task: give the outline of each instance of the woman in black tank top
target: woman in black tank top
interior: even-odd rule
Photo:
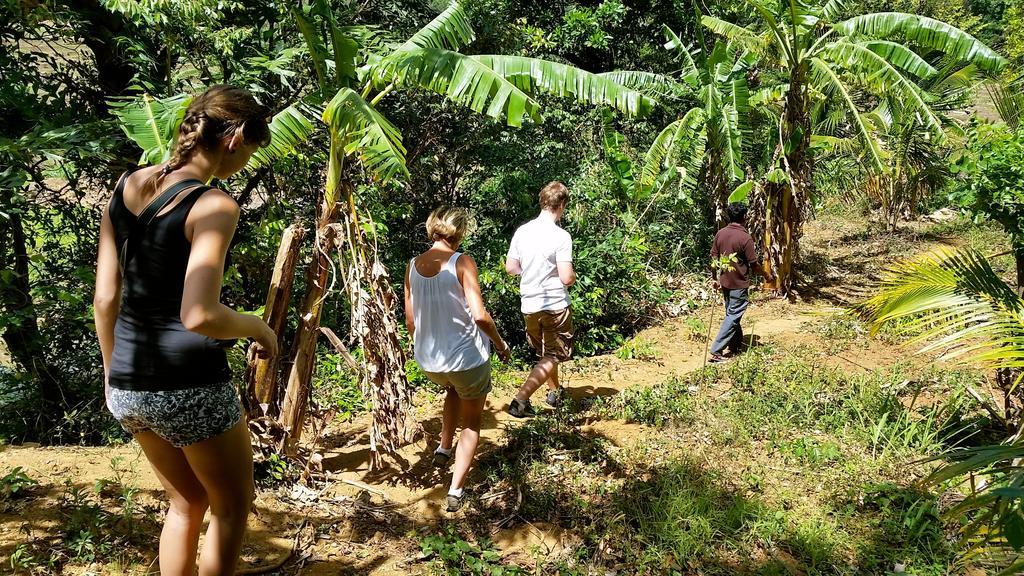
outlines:
[[[204,184],[214,177],[227,178],[240,170],[259,147],[269,142],[268,110],[242,89],[216,85],[195,98],[186,111],[173,154],[166,164],[130,171],[121,177],[101,223],[95,300],[95,321],[103,357],[107,406],[122,425],[139,442],[168,494],[170,506],[160,540],[159,560],[161,575],[195,574],[199,532],[208,508],[211,518],[199,566],[200,576],[233,575],[253,498],[252,457],[247,428],[223,348],[236,338],[254,338],[264,356],[277,354],[277,336],[259,317],[241,314],[219,303],[226,254],[238,220],[239,207],[228,194]]]

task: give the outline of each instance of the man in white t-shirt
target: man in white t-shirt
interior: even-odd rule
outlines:
[[[520,275],[521,309],[525,319],[528,340],[540,358],[507,409],[510,414],[519,418],[536,415],[528,398],[546,381],[549,388],[547,403],[555,407],[563,405],[564,391],[558,380],[558,364],[569,359],[572,353],[573,331],[571,306],[567,289],[576,279],[572,263],[572,238],[558,223],[565,210],[568,198],[568,190],[561,182],[553,181],[541,190],[539,197],[542,210],[539,216],[519,227],[512,238],[505,265],[508,274]]]

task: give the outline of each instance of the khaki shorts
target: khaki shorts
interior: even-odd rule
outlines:
[[[462,371],[454,372],[432,372],[424,371],[425,375],[434,383],[446,388],[453,387],[461,400],[478,399],[486,396],[492,388],[491,379],[491,363],[487,361],[477,367]]]
[[[541,358],[548,357],[561,361],[565,361],[572,357],[574,332],[571,307],[567,307],[561,310],[547,311],[524,314],[528,341]]]

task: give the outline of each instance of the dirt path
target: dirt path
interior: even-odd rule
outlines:
[[[442,509],[448,479],[430,467],[430,457],[440,431],[441,403],[437,397],[419,401],[416,417],[426,432],[421,440],[403,449],[398,456],[405,464],[376,471],[369,470],[368,417],[330,428],[321,440],[322,467],[330,479],[320,493],[294,486],[261,492],[243,555],[243,567],[269,565],[288,555],[297,536],[308,556],[292,559],[285,573],[296,573],[295,563],[309,560],[301,574],[405,574],[424,570],[422,564],[407,564],[417,556],[415,531],[449,517]],[[896,248],[890,243],[879,243],[834,223],[819,223],[812,227],[806,255],[811,264],[810,280],[818,290],[793,305],[755,294],[744,325],[756,345],[829,347],[828,339],[816,328],[840,307],[866,292],[877,278],[876,268]],[[86,488],[106,479],[137,488],[139,505],[162,511],[159,485],[135,444],[115,447],[0,447],[0,472],[21,465],[30,477],[38,480],[45,499],[36,499],[31,507],[0,508],[0,566],[10,566],[9,557],[21,543],[38,538],[60,538],[55,532],[61,519],[57,501],[70,488]],[[610,355],[575,360],[564,365],[562,379],[574,399],[616,394],[629,386],[649,386],[702,367],[706,346],[692,339],[686,320],[676,317],[641,332],[636,338],[650,343],[659,358],[654,361],[626,360]],[[873,341],[865,347],[854,347],[821,355],[824,362],[854,371],[881,368],[907,356],[906,350]],[[503,411],[519,381],[511,380],[497,385],[486,406],[480,441],[481,457],[500,446],[505,428],[519,423]],[[550,527],[527,525],[493,532],[493,539],[503,552],[556,548],[564,535]],[[644,426],[600,420],[587,429],[622,447],[641,441],[648,430]],[[722,312],[706,308],[697,314],[715,330]]]

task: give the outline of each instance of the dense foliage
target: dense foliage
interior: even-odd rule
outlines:
[[[573,234],[580,281],[572,293],[581,355],[612,349],[660,311],[680,275],[701,271],[716,222],[715,206],[738,181],[754,178],[760,189],[782,179],[778,150],[779,103],[785,79],[771,51],[756,50],[717,23],[728,22],[760,32],[763,18],[742,1],[727,0],[694,7],[666,1],[521,2],[490,0],[465,4],[476,33],[471,52],[544,58],[599,72],[638,70],[644,75],[622,76],[657,97],[660,104],[646,117],[632,118],[545,96],[545,119],[516,128],[466,111],[435,95],[400,89],[377,106],[403,134],[409,178],[386,187],[359,182],[359,209],[374,217],[381,257],[397,287],[407,261],[426,245],[421,222],[440,201],[471,207],[476,224],[464,247],[479,261],[486,299],[504,333],[525,354],[515,281],[501,270],[511,232],[536,213],[536,191],[550,179],[564,180],[574,193],[564,226]],[[9,439],[45,438],[57,442],[98,442],[117,432],[100,408],[98,348],[91,333],[90,299],[96,224],[115,176],[138,159],[138,150],[124,136],[112,114],[120,103],[145,91],[159,97],[195,91],[215,81],[242,84],[277,111],[319,90],[318,82],[336,63],[312,57],[291,2],[93,0],[85,2],[8,2],[3,7],[0,161],[0,328],[6,349],[0,374],[0,400],[21,417],[4,419],[0,435]],[[907,158],[912,174],[931,174],[945,163],[952,145],[929,137],[918,113],[901,116],[900,95],[942,91],[939,79],[890,94],[890,106],[880,107],[879,86],[862,83],[856,66],[845,60],[844,87],[813,107],[814,133],[811,151],[821,163],[814,177],[822,191],[809,199],[809,210],[835,193],[871,196],[872,171],[880,158]],[[247,311],[261,308],[281,230],[292,221],[311,226],[323,187],[328,135],[318,130],[295,153],[223,184],[245,207],[228,269],[225,300]],[[444,7],[394,0],[360,3],[317,0],[299,6],[311,23],[334,21],[357,27],[362,50],[385,53]],[[942,19],[1013,54],[1016,3],[979,2],[958,6],[928,2],[856,7],[857,12],[896,8]],[[663,136],[694,110],[701,110],[707,148],[688,148],[700,170],[685,169],[683,129]],[[322,324],[344,334],[350,308],[336,292],[326,303]],[[921,189],[929,195],[946,184],[941,178]],[[932,54],[919,71],[938,66],[940,54]],[[854,13],[852,6],[831,15],[836,21]],[[294,296],[300,299],[306,284],[300,273]],[[853,108],[834,105],[844,94]],[[916,200],[899,214],[912,217]]]
[[[1021,284],[1021,274],[1024,269],[1024,130],[1013,131],[1003,126],[994,126],[982,123],[971,127],[967,144],[968,152],[960,157],[955,167],[964,177],[955,195],[962,205],[977,215],[998,223],[1010,234],[1018,265],[1018,284]]]

